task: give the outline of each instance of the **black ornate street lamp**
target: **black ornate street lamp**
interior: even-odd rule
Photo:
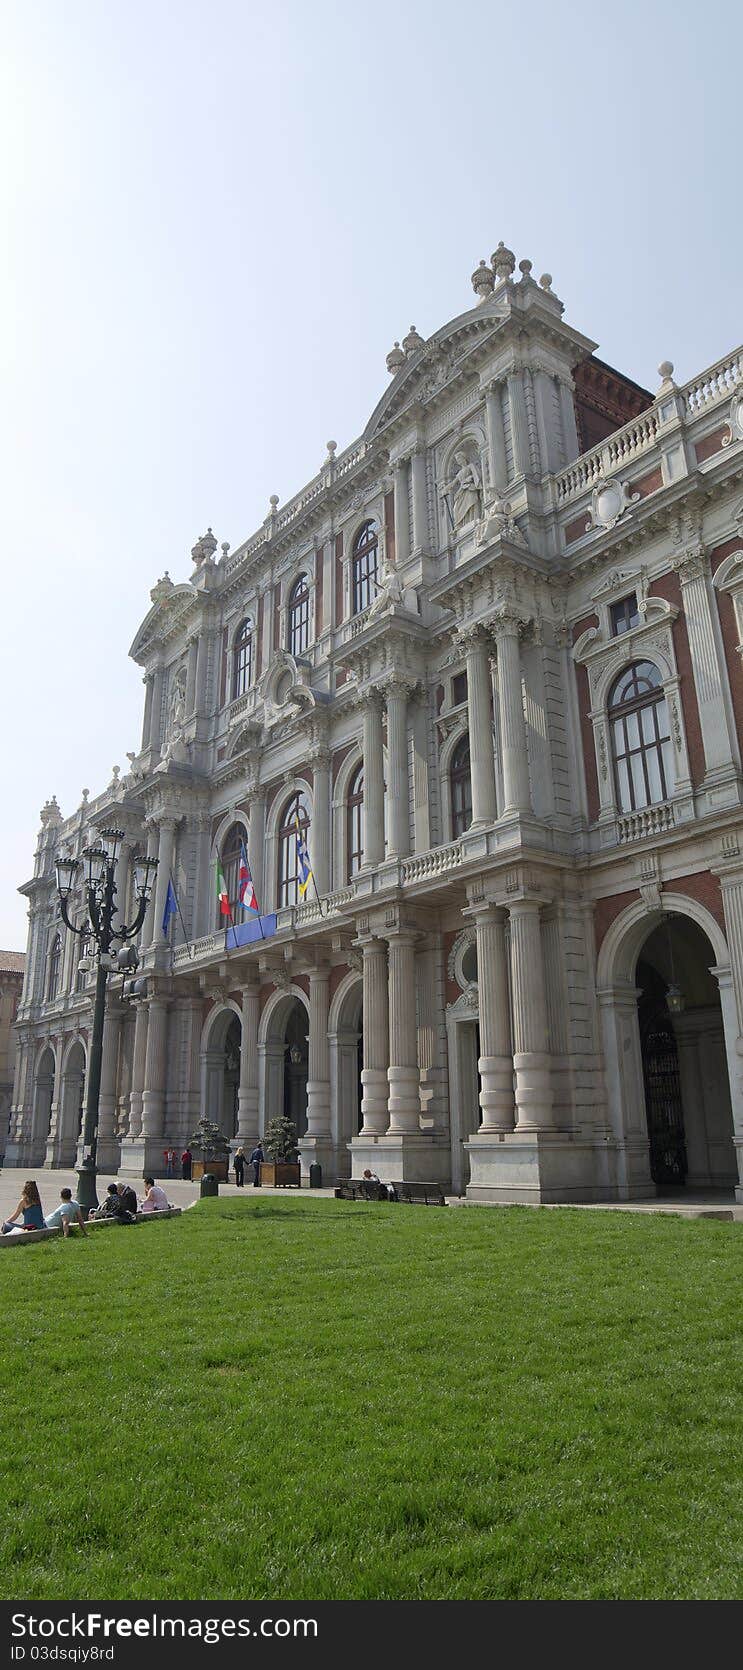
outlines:
[[[137,949],[124,943],[136,936],[143,923],[157,868],[157,859],[145,857],[135,865],[135,884],[138,903],[136,917],[130,925],[113,921],[116,910],[115,868],[124,832],[108,828],[100,833],[99,844],[86,848],[82,854],[87,894],[88,923],[77,926],[70,921],[67,907],[80,867],[80,859],[61,856],[56,859],[56,880],[63,922],[68,930],[79,935],[91,934],[97,948],[97,962],[92,1034],[88,1057],[83,1135],[83,1160],[77,1169],[79,1181],[77,1198],[84,1211],[97,1207],[96,1178],[96,1157],[107,974],[117,970],[123,974],[135,971],[139,961]],[[118,942],[121,946],[117,953],[111,950]]]

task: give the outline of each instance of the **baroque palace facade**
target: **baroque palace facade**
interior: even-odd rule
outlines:
[[[96,828],[119,827],[118,901],[131,918],[133,858],[144,851],[159,858],[157,885],[141,935],[143,994],[131,1002],[110,977],[103,1051],[98,1157],[101,1168],[162,1172],[165,1145],[183,1145],[203,1111],[244,1147],[282,1110],[298,1123],[303,1169],[319,1160],[327,1182],[370,1166],[383,1178],[433,1179],[475,1201],[610,1200],[652,1195],[659,1186],[734,1189],[743,1154],[743,359],[738,351],[680,388],[667,361],[655,396],[601,361],[594,342],[568,325],[551,281],[502,246],[472,276],[475,304],[424,341],[414,328],[387,356],[391,380],[359,441],[340,454],[332,442],[317,477],[234,551],[208,533],[196,542],[190,581],[159,580],[131,650],[146,685],[141,748],[102,793],[64,819],[54,799],[45,804],[29,899],[30,926],[6,1164],[64,1166],[78,1158],[93,975],[60,921],[53,866],[57,852],[78,853]],[[240,843],[245,843],[263,921],[245,920],[237,904]],[[308,844],[316,886],[299,895],[296,823]],[[186,926],[162,931],[171,874]],[[236,927],[219,916],[216,879],[222,867]]]

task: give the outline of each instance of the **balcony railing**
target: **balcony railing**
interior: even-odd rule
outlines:
[[[674,827],[673,805],[669,804],[659,804],[642,810],[621,815],[617,819],[617,839],[620,844],[663,833]]]

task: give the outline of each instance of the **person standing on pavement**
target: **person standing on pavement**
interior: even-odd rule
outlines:
[[[244,1187],[244,1179],[245,1159],[244,1150],[241,1145],[235,1152],[234,1159],[235,1181],[237,1187]]]
[[[249,1162],[253,1167],[253,1187],[261,1186],[260,1169],[264,1159],[264,1154],[260,1139],[249,1156]]]

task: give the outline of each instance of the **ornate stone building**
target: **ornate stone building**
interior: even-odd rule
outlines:
[[[655,396],[596,358],[596,344],[569,325],[550,281],[502,247],[472,275],[476,303],[424,341],[413,327],[386,360],[391,379],[359,440],[340,454],[331,442],[317,476],[234,551],[208,533],[195,544],[190,580],[159,580],[130,652],[144,672],[142,745],[104,792],[64,819],[53,799],[45,807],[29,898],[30,928],[8,1161],[68,1165],[77,1153],[90,1012],[90,976],[59,920],[52,865],[57,850],[79,851],[94,827],[124,830],[118,898],[127,909],[136,850],[159,856],[158,887],[142,932],[144,995],[130,1003],[110,980],[102,1075],[98,1160],[105,1166],[161,1171],[165,1143],[182,1144],[203,1109],[245,1146],[283,1108],[297,1120],[304,1168],[320,1160],[326,1179],[371,1165],[383,1178],[434,1178],[474,1200],[591,1200],[649,1195],[662,1184],[733,1188],[743,1139],[743,832],[741,750],[743,715],[743,362],[738,351],[681,388],[665,362]],[[237,904],[242,841],[263,915],[260,927]],[[297,823],[308,846],[316,887],[299,892]],[[185,922],[161,924],[171,874]],[[219,915],[216,877],[222,871],[236,928]]]

